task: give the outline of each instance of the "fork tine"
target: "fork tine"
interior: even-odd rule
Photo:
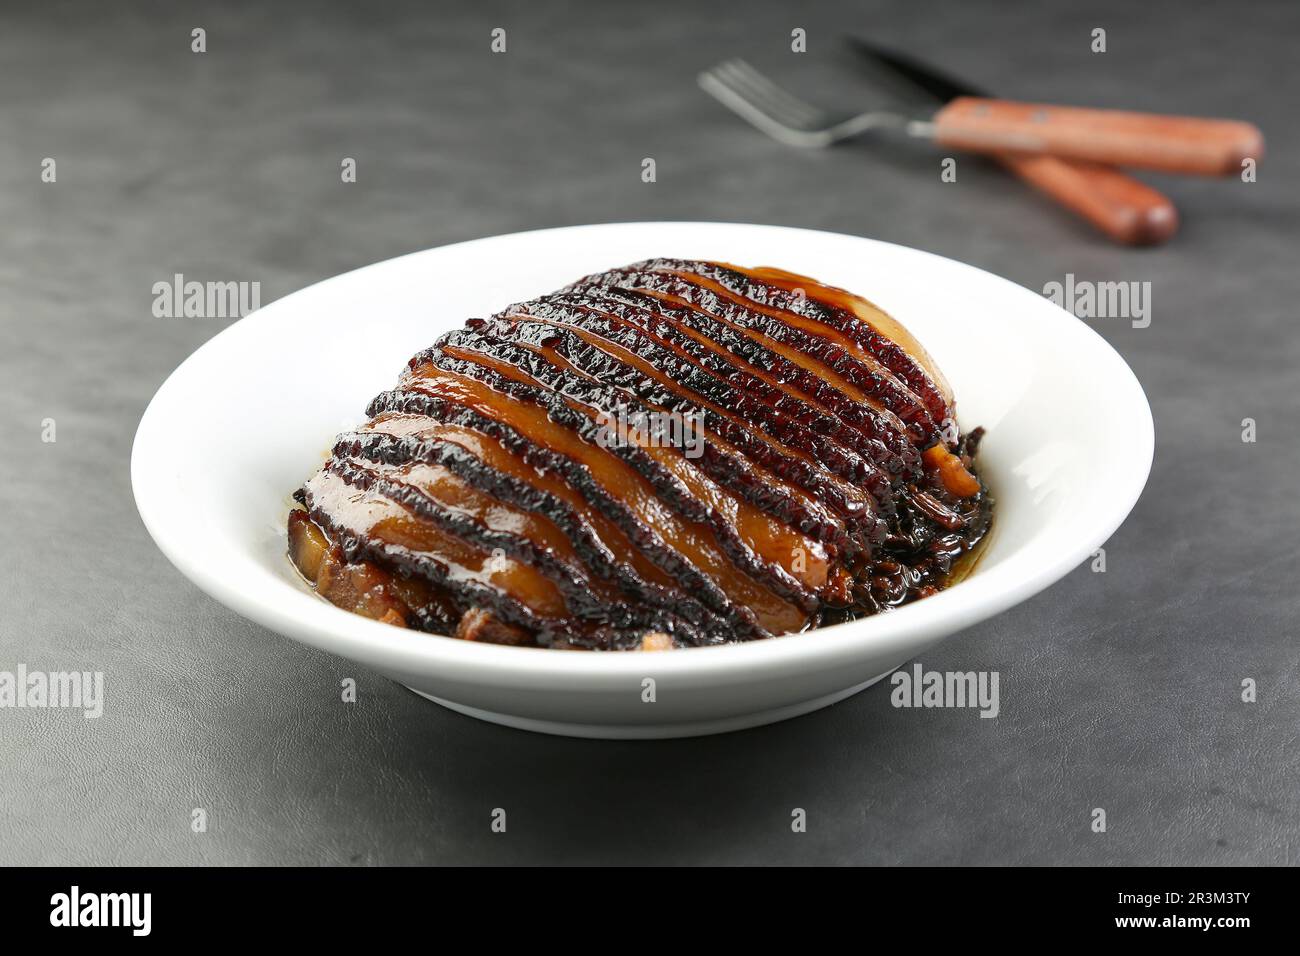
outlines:
[[[824,131],[809,130],[774,117],[761,108],[753,104],[747,96],[710,73],[702,73],[699,77],[699,83],[702,88],[730,110],[767,135],[788,145],[807,148],[828,146],[835,140]]]
[[[767,127],[772,124],[798,131],[806,128],[807,122],[803,115],[791,111],[787,104],[769,98],[764,90],[757,90],[748,84],[745,74],[733,68],[733,61],[727,61],[700,75],[700,84],[716,98],[751,122],[772,133]]]
[[[775,83],[743,59],[728,61],[731,71],[737,80],[756,94],[764,103],[779,104],[782,112],[790,116],[799,118],[801,125],[813,125],[826,117],[824,111],[800,99]]]
[[[760,82],[755,83],[747,65],[740,61],[724,61],[698,75],[698,82],[702,89],[752,125],[773,138],[788,145],[804,148],[823,148],[835,142],[836,136],[831,133],[827,116],[790,96],[772,96],[772,90],[780,90],[759,76]]]
[[[778,86],[743,59],[732,63],[732,77],[752,96],[802,126],[826,126],[827,113],[794,95],[783,87]]]

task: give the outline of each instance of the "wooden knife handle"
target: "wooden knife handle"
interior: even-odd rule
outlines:
[[[1243,159],[1262,157],[1264,139],[1256,126],[1245,122],[1024,103],[959,96],[934,115],[934,138],[937,143],[976,152],[1016,152],[1030,154],[1051,154],[1062,158],[1196,175],[1225,176],[1240,172]]]
[[[1021,179],[1091,223],[1114,240],[1127,245],[1155,245],[1167,241],[1177,231],[1179,220],[1174,204],[1160,192],[1112,167],[1078,161],[1061,160],[1055,157],[1018,154],[997,154],[996,159]]]

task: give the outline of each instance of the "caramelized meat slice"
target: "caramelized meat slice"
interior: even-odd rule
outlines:
[[[302,487],[289,522],[289,557],[324,598],[366,617],[468,640],[570,649],[661,649],[765,638],[875,613],[932,593],[947,584],[987,532],[993,505],[972,461],[980,433],[959,434],[950,388],[928,352],[897,321],[859,296],[783,270],[659,258],[585,278],[553,295],[510,306],[489,319],[471,319],[411,359],[399,382],[369,404],[370,422],[339,437],[325,466]]]

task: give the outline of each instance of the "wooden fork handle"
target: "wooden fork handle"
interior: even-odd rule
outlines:
[[[1049,154],[1068,159],[1197,175],[1224,176],[1240,172],[1244,158],[1259,159],[1263,151],[1263,138],[1257,127],[1247,122],[1023,103],[961,96],[948,104],[934,116],[934,140],[940,144],[978,152],[1014,152],[1028,154]]]
[[[1112,167],[1078,161],[1061,160],[1055,157],[1018,154],[997,154],[995,158],[1017,176],[1065,207],[1082,217],[1117,242],[1129,245],[1155,245],[1167,241],[1178,230],[1178,215],[1173,203],[1160,192]]]

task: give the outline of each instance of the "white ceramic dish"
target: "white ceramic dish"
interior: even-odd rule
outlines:
[[[632,223],[563,228],[491,238],[420,252],[342,275],[283,298],[230,326],[190,356],[160,388],[141,421],[133,448],[132,479],[140,515],[162,551],[193,582],[228,607],[274,631],[356,660],[460,712],[518,728],[591,737],[670,737],[736,730],[806,713],[854,693],[956,631],[988,618],[1047,587],[1089,556],[1119,525],[1139,497],[1153,457],[1153,425],[1143,390],[1123,360],[1087,326],[1033,292],[967,265],[908,248],[838,234],[756,225],[697,223]],[[285,557],[284,526],[291,491],[316,469],[337,432],[362,420],[368,399],[392,384],[407,358],[461,321],[558,288],[579,276],[654,256],[711,259],[790,269],[865,295],[904,322],[931,352],[953,385],[963,428],[987,427],[979,462],[998,500],[994,533],[974,573],[959,585],[895,612],[801,635],[739,645],[652,653],[575,653],[485,645],[403,631],[334,608],[304,586]],[[643,679],[655,679],[655,702],[643,702]]]

